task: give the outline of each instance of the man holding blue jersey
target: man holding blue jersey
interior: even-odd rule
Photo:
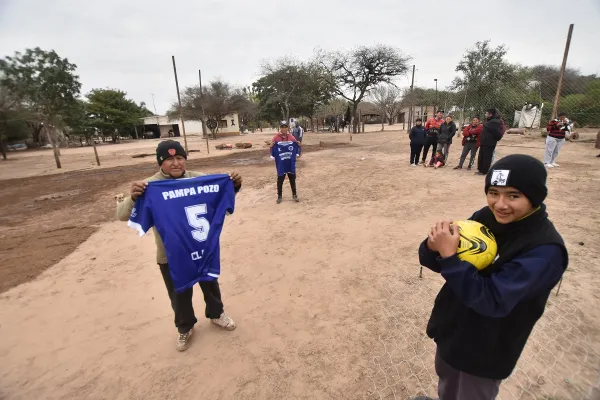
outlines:
[[[299,199],[297,195],[296,184],[296,179],[295,166],[294,170],[289,172],[283,173],[280,175],[278,171],[277,188],[278,197],[276,203],[280,204],[282,201],[283,184],[285,180],[286,174],[289,179],[293,197],[294,202],[299,202]],[[275,145],[280,142],[295,142],[301,149],[301,143],[297,141],[295,137],[289,133],[289,127],[288,122],[284,120],[280,124],[280,129],[278,133],[273,137],[271,145],[271,151]],[[298,153],[296,157],[300,157],[300,153]]]
[[[189,178],[206,175],[199,172],[187,171],[186,166],[187,154],[179,142],[172,140],[161,141],[156,149],[157,159],[160,169],[156,174],[142,181],[132,182],[130,195],[117,205],[117,218],[122,221],[128,221],[137,199],[144,194],[149,181]],[[189,346],[194,326],[197,322],[192,303],[193,287],[179,293],[175,289],[167,259],[164,245],[160,236],[154,227],[154,234],[157,250],[157,260],[175,315],[175,324],[179,332],[177,344],[177,351],[185,351]],[[225,313],[217,278],[211,281],[199,282],[206,303],[205,316],[210,319],[212,323],[226,330],[232,330],[236,328],[234,320]],[[234,184],[234,191],[238,192],[242,184],[242,179],[240,175],[234,172],[229,175]]]

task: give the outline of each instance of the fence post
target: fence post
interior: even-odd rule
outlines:
[[[557,112],[560,96],[562,89],[563,82],[566,66],[570,45],[574,24],[570,24],[567,39],[561,68],[558,82],[557,89],[554,101],[552,113],[552,117],[553,119],[557,117]]]

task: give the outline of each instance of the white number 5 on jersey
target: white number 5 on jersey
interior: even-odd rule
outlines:
[[[208,220],[201,216],[207,214],[207,207],[205,203],[197,205],[185,207],[185,210],[188,222],[191,227],[195,229],[191,231],[191,232],[194,239],[200,242],[203,242],[207,240],[208,235],[210,228],[210,224]]]

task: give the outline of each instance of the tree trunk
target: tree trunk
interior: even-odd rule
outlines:
[[[353,114],[353,128],[352,132],[354,133],[358,133],[358,129],[360,125],[361,121],[359,121],[358,114],[358,103],[354,103],[353,106],[352,110]]]
[[[2,157],[5,161],[7,159],[6,150],[6,148],[3,137],[3,135],[0,131],[0,151],[2,155]]]
[[[52,146],[55,160],[57,168],[60,169],[62,168],[60,160],[60,154],[57,147],[56,142],[53,138],[51,132],[50,123],[46,123],[44,126],[47,134],[48,139]]]
[[[96,146],[95,141],[92,141],[93,149],[97,166],[100,166],[100,162],[99,157]]]

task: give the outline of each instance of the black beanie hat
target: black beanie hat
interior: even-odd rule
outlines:
[[[159,167],[163,161],[171,157],[178,155],[182,156],[187,160],[187,156],[184,149],[180,143],[176,141],[172,140],[166,140],[159,143],[156,150],[157,160]]]
[[[485,193],[487,194],[490,186],[508,187],[512,187],[523,193],[530,201],[535,208],[542,204],[548,193],[546,185],[547,173],[546,169],[540,161],[530,156],[521,154],[514,154],[505,157],[496,162],[491,168],[486,176]]]

